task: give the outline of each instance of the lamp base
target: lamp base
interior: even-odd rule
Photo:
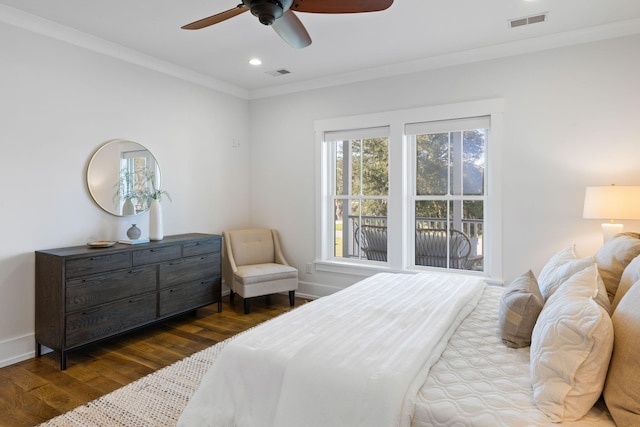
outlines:
[[[602,224],[601,224],[603,232],[603,237],[604,243],[605,243],[617,234],[622,233],[623,231],[623,224],[613,223],[604,223]]]

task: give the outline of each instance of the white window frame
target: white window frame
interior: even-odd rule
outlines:
[[[327,178],[331,188],[337,179],[335,174],[336,156],[336,148],[334,145],[336,141],[351,142],[358,140],[362,141],[367,139],[376,138],[386,138],[389,142],[389,131],[387,126],[375,128],[357,129],[345,131],[341,131],[325,132],[323,139],[327,142],[332,144],[332,146],[327,148],[328,160],[331,165],[327,171]],[[368,200],[384,200],[388,203],[388,195],[375,195],[353,194],[350,188],[345,188],[344,194],[328,194],[332,200],[327,202],[327,207],[332,210],[329,214],[333,216],[334,203],[338,200],[346,200],[350,201],[357,200],[361,202]],[[351,212],[347,211],[347,223]],[[347,157],[345,153],[345,165],[347,162]],[[331,256],[339,260],[343,258]],[[366,261],[366,258],[362,259],[357,261]],[[349,151],[353,148],[349,145]],[[343,234],[343,242],[345,241]]]
[[[402,272],[417,271],[409,255],[411,251],[410,220],[413,214],[410,210],[412,186],[410,169],[413,157],[404,135],[405,125],[412,123],[427,122],[485,116],[489,116],[491,123],[491,139],[487,148],[486,169],[486,180],[487,202],[484,228],[487,237],[484,243],[485,264],[483,272],[468,272],[460,270],[438,270],[467,274],[480,274],[490,282],[502,283],[502,197],[501,193],[502,171],[501,155],[502,151],[504,100],[499,98],[490,99],[360,115],[314,121],[316,141],[316,198],[317,202],[316,231],[316,252],[315,269],[321,271],[367,276],[382,271],[395,271]],[[324,133],[352,129],[375,128],[389,126],[389,196],[387,225],[388,229],[388,262],[366,262],[333,257],[333,239],[329,237],[332,230],[333,207],[328,204],[331,181],[331,171],[329,146],[324,141]]]
[[[447,194],[437,195],[417,195],[416,182],[416,154],[417,146],[415,135],[438,133],[460,133],[460,144],[462,140],[462,133],[467,130],[482,129],[488,130],[485,142],[485,153],[488,146],[492,148],[490,116],[483,116],[436,121],[415,123],[408,123],[405,127],[405,143],[408,149],[409,159],[405,173],[408,174],[409,189],[409,205],[407,223],[409,231],[409,238],[406,243],[409,248],[409,254],[413,254],[407,262],[410,268],[423,269],[431,269],[435,268],[415,265],[415,238],[416,234],[414,229],[416,224],[415,209],[416,202],[420,200],[435,200],[448,202],[478,200],[483,202],[483,224],[486,220],[488,203],[487,179],[483,183],[483,191],[481,195],[463,195],[461,181],[458,194],[450,194],[451,182],[448,186]],[[463,167],[456,162],[454,168],[455,173],[463,172],[457,168]],[[455,269],[445,269],[460,272],[465,272]],[[463,213],[460,210],[458,219],[458,221]],[[489,169],[485,167],[485,174]],[[442,272],[442,267],[437,269]],[[462,202],[459,208],[462,209]],[[485,155],[485,165],[487,160]],[[447,219],[447,223],[452,221]]]

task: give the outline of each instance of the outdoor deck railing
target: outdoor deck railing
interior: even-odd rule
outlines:
[[[387,218],[376,216],[349,216],[346,224],[343,223],[343,231],[342,235],[343,239],[343,257],[364,257],[358,236],[359,225],[370,225],[382,227],[387,227]],[[463,219],[459,225],[455,227],[453,221],[449,221],[449,227],[463,232],[472,242],[476,242],[483,237],[483,220],[477,220]],[[416,218],[416,229],[447,229],[447,219],[425,218]],[[476,248],[473,249],[473,256],[477,252]]]

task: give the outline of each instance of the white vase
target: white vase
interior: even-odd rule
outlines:
[[[153,241],[157,241],[162,240],[164,236],[163,231],[163,222],[162,207],[160,203],[155,199],[153,199],[149,209],[149,239]]]

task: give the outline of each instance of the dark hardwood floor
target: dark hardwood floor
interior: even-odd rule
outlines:
[[[67,369],[60,372],[58,353],[50,353],[0,369],[0,426],[15,427],[32,426],[68,411],[194,353],[285,312],[290,310],[287,294],[252,299],[250,315],[243,314],[243,300],[239,296],[230,304],[228,295],[223,298],[223,311],[218,313],[216,304],[199,309],[195,314],[183,315],[153,326],[79,349],[68,354]],[[305,300],[296,298],[296,306],[303,304]]]

